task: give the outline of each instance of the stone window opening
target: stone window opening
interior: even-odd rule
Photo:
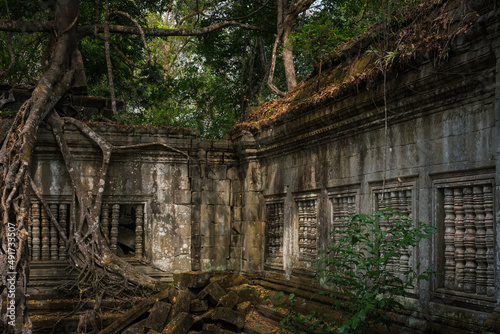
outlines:
[[[135,257],[139,259],[143,259],[144,251],[144,204],[140,203],[104,203],[102,208],[101,219],[101,225],[104,233],[108,239],[110,248],[114,253],[121,257]]]
[[[283,269],[283,258],[284,236],[284,201],[282,200],[269,200],[266,204],[266,238],[265,261],[266,266],[272,269]]]
[[[318,213],[318,204],[317,193],[312,193],[308,194],[300,195],[295,196],[295,209],[296,214],[295,218],[297,231],[298,260],[295,270],[304,270],[304,273],[309,272],[315,269],[319,252],[319,241],[318,234],[319,230]]]
[[[126,205],[120,205],[120,209],[117,242],[118,250],[117,254],[120,256],[135,256],[135,251],[136,225],[135,221],[136,213],[136,205]]]
[[[66,245],[64,241],[60,236],[56,227],[51,221],[48,214],[41,203],[36,200],[31,200],[30,219],[28,230],[28,240],[29,256],[32,261],[61,261],[66,259]],[[49,203],[50,210],[64,232],[68,231],[70,210],[70,204],[64,203]]]
[[[459,297],[463,296],[468,301],[473,299],[494,301],[495,291],[495,274],[494,266],[495,230],[493,188],[491,181],[476,181],[439,184],[437,188],[436,214],[437,226],[436,251],[435,255],[438,272],[436,284],[436,293],[442,295],[453,295]]]
[[[339,233],[341,229],[341,226],[344,222],[349,221],[350,217],[356,214],[358,211],[357,197],[358,197],[356,192],[345,192],[343,193],[330,193],[329,197],[331,208],[331,223],[329,229],[328,242],[335,242],[340,241],[341,235]],[[336,231],[336,233],[332,233]]]
[[[110,249],[119,256],[124,257],[135,257],[142,260],[144,252],[144,204],[140,203],[119,204],[104,203],[102,207],[101,220],[102,229],[109,242]],[[66,259],[66,245],[60,236],[56,227],[51,221],[49,216],[41,203],[32,199],[28,237],[29,255],[32,261],[57,261]],[[67,232],[69,228],[70,216],[70,204],[66,203],[53,203],[49,201],[49,206],[52,213],[63,231]]]
[[[416,218],[414,206],[416,200],[414,191],[415,181],[411,182],[392,182],[382,187],[378,188],[373,191],[374,211],[381,211],[387,209],[391,209],[395,212],[403,214],[405,219],[412,220],[414,226],[418,224],[418,219]],[[417,247],[400,248],[399,254],[399,258],[394,258],[390,260],[385,269],[400,278],[401,280],[406,281],[407,278],[405,273],[409,270],[416,270],[417,254]],[[383,230],[389,230],[394,224],[392,219],[398,219],[397,214],[391,219],[387,220],[383,219],[380,220],[380,228]],[[417,286],[406,291],[413,294],[417,292]],[[389,239],[391,236],[387,236]]]

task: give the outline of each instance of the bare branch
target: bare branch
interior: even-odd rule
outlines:
[[[132,145],[120,146],[114,146],[114,148],[113,149],[118,151],[121,150],[131,149],[157,145],[158,146],[162,146],[185,156],[189,159],[189,157],[188,153],[177,149],[167,144],[159,142],[153,142],[149,143],[145,143]]]
[[[147,56],[148,58],[147,62],[147,66],[149,66],[151,62],[151,56],[150,52],[145,36],[144,31],[143,29],[135,19],[129,14],[122,11],[114,11],[110,13],[110,15],[117,14],[124,16],[131,20],[139,30],[144,46],[147,52]]]
[[[277,52],[281,37],[277,34],[273,48],[270,67],[269,72],[268,80],[267,82],[269,87],[277,94],[281,96],[282,96],[286,94],[280,90],[275,86],[273,82],[276,63]]]
[[[10,14],[10,12],[7,0],[4,0],[5,5],[8,19],[10,20],[11,19]]]
[[[79,15],[80,14],[76,15],[73,21],[69,24],[67,28],[65,28],[62,32],[58,33],[61,35],[67,32],[73,28],[76,24],[78,21]],[[57,36],[57,33],[56,34]]]
[[[116,99],[114,86],[113,79],[112,67],[109,43],[109,5],[109,1],[105,0],[105,12],[104,35],[104,39],[106,62],[107,65],[108,79],[110,91],[111,103],[113,114],[117,115]]]
[[[276,60],[276,55],[279,45],[282,43],[284,47],[282,52],[283,60],[285,67],[285,73],[288,91],[292,90],[297,85],[295,71],[293,61],[292,46],[289,37],[289,35],[295,25],[298,15],[308,9],[315,0],[299,0],[285,9],[286,2],[283,0],[278,0],[278,28],[274,46],[273,47],[271,63],[268,80],[268,86],[279,95],[285,95],[273,83]]]
[[[76,126],[89,138],[93,141],[100,147],[104,155],[108,151],[112,152],[116,151],[140,148],[151,146],[162,146],[176,152],[181,154],[189,158],[188,153],[177,149],[167,144],[159,142],[155,142],[145,143],[130,145],[117,146],[113,145],[106,140],[89,127],[83,122],[70,117],[65,117],[61,119],[65,122],[72,124]]]
[[[115,44],[110,41],[109,42],[110,46],[114,49],[122,60],[130,67],[134,67],[138,69],[146,69],[150,66],[148,65],[138,65],[131,61]],[[98,34],[96,34],[95,37],[103,41],[105,41],[105,38]]]

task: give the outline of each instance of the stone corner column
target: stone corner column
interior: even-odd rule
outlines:
[[[238,135],[234,140],[235,147],[240,161],[242,197],[242,211],[241,215],[243,235],[243,241],[242,260],[241,270],[248,273],[255,273],[263,271],[264,267],[265,243],[265,230],[264,213],[265,203],[262,192],[262,178],[256,142],[253,136],[249,133],[243,133]]]

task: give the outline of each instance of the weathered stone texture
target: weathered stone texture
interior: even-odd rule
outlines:
[[[195,271],[193,272],[189,272],[175,273],[173,276],[174,285],[182,289],[183,288],[200,288],[205,287],[208,283],[211,275],[210,272],[203,272]]]
[[[230,140],[215,141],[199,139],[187,130],[115,127],[111,125],[90,125],[115,145],[136,144],[159,140],[173,148],[151,146],[140,150],[131,150],[113,157],[104,201],[112,205],[142,205],[144,209],[144,259],[159,268],[169,272],[231,270],[253,273],[278,272],[286,278],[312,275],[313,260],[329,241],[328,233],[350,214],[371,213],[376,209],[390,206],[411,213],[413,219],[432,223],[438,230],[434,238],[422,242],[412,254],[403,252],[400,269],[410,265],[433,266],[442,272],[432,282],[420,282],[416,290],[414,317],[404,317],[405,327],[436,330],[461,325],[472,330],[491,330],[485,320],[493,321],[494,309],[500,302],[500,273],[498,263],[500,204],[500,62],[499,11],[485,6],[481,24],[472,26],[450,43],[449,59],[436,66],[430,59],[416,59],[412,67],[388,72],[386,86],[376,78],[369,85],[293,114],[281,123],[250,132],[235,133]],[[34,160],[33,178],[50,204],[71,204],[72,189],[50,131],[42,127]],[[68,128],[71,148],[87,189],[95,190],[100,154],[90,142],[73,127]],[[38,218],[33,245],[39,251],[44,236]],[[460,276],[462,261],[466,270],[464,287]],[[217,302],[223,293],[212,296],[212,303]]]

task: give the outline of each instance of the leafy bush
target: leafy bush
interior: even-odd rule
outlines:
[[[330,295],[335,301],[333,306],[335,316],[317,314],[302,316],[290,310],[290,315],[283,320],[284,329],[293,330],[299,333],[360,333],[367,332],[371,326],[381,324],[390,326],[387,311],[396,311],[403,308],[398,300],[413,291],[416,282],[420,280],[428,280],[433,271],[429,268],[420,272],[419,265],[414,268],[410,265],[404,270],[394,270],[403,262],[411,258],[411,250],[423,239],[429,239],[434,232],[434,228],[422,222],[416,224],[404,214],[387,209],[371,215],[359,214],[342,223],[331,235],[332,239],[326,250],[321,253],[318,265],[320,278],[326,286],[332,289]]]

